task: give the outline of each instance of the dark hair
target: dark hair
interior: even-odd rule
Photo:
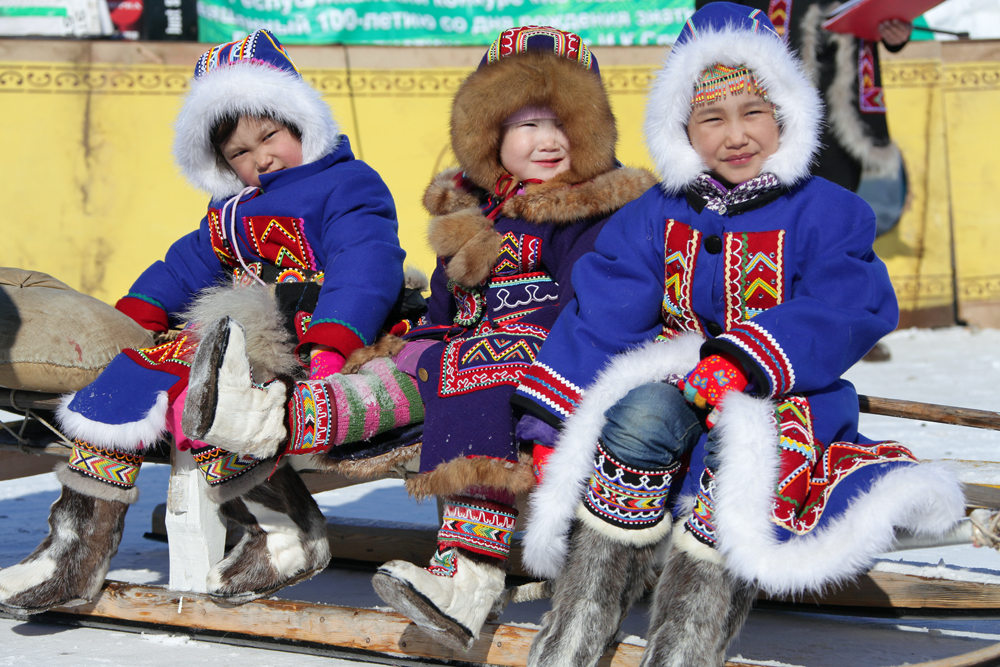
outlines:
[[[222,146],[229,140],[236,129],[241,119],[245,117],[259,121],[270,120],[287,129],[301,143],[302,134],[298,127],[293,124],[280,120],[267,113],[258,115],[248,114],[241,115],[227,114],[219,118],[213,125],[210,131],[210,141],[215,151],[217,166],[222,169],[232,171],[222,152]]]

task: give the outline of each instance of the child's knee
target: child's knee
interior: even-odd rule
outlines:
[[[701,431],[697,417],[692,411],[677,388],[663,383],[650,383],[634,388],[620,401],[605,412],[607,421],[601,433],[606,447],[625,462],[641,467],[663,467],[671,464],[696,443]]]

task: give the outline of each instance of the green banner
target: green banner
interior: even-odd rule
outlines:
[[[219,43],[241,38],[254,29],[266,28],[288,44],[489,45],[506,28],[525,25],[547,25],[578,33],[589,46],[672,44],[686,20],[693,12],[694,0],[199,0],[197,5],[199,20],[199,41]]]

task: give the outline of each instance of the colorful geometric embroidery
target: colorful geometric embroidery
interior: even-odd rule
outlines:
[[[330,432],[331,412],[335,407],[323,381],[297,382],[289,403],[288,409],[290,438],[286,453],[291,454],[317,453],[328,450],[331,444]]]
[[[771,397],[790,393],[795,386],[795,374],[790,362],[781,347],[769,332],[752,321],[746,321],[735,325],[718,338],[727,340],[737,345],[756,361],[769,377],[771,388],[769,393]]]
[[[467,497],[453,497],[445,504],[443,514],[443,524],[438,535],[438,547],[459,547],[473,552],[506,560],[510,551],[511,537],[516,521],[517,510],[512,507],[479,499]]]
[[[238,263],[232,251],[230,244],[225,240],[222,231],[222,225],[221,214],[219,210],[214,208],[210,208],[207,215],[211,246],[217,257],[224,266],[236,266]]]
[[[508,231],[501,238],[501,247],[492,272],[492,276],[506,276],[510,275],[535,272],[540,262],[542,243],[541,238],[525,234],[518,234]]]
[[[486,300],[490,320],[494,326],[499,326],[513,320],[518,319],[547,305],[555,305],[558,301],[558,284],[545,272],[536,272],[505,277],[495,278],[490,282]]]
[[[578,407],[583,396],[583,390],[557,373],[550,367],[536,361],[522,377],[518,391],[526,394],[547,405],[557,414],[565,418],[570,416]]]
[[[770,0],[768,11],[768,17],[774,26],[777,33],[784,41],[788,42],[788,28],[791,16],[793,0]]]
[[[726,330],[730,329],[762,312],[783,302],[784,290],[784,230],[762,232],[725,233],[725,276]]]
[[[875,67],[872,43],[866,40],[859,40],[858,82],[859,88],[859,108],[862,113],[886,114],[886,110],[884,98],[884,89],[877,85],[877,72]]]
[[[85,441],[77,439],[74,443],[69,460],[68,465],[71,469],[90,477],[120,488],[131,489],[135,484],[144,456],[140,453],[129,453],[102,448]]]
[[[810,532],[820,521],[829,498],[838,483],[854,471],[866,466],[891,462],[917,463],[917,460],[909,450],[895,442],[886,441],[869,445],[846,442],[835,442],[827,446],[815,439],[809,400],[801,396],[792,396],[778,405],[776,415],[779,431],[780,463],[771,520],[777,525],[798,535]]]
[[[443,547],[439,545],[431,559],[431,562],[427,570],[434,575],[450,578],[454,576],[457,564],[457,550],[453,547]]]
[[[248,216],[243,218],[244,227],[257,255],[271,264],[280,268],[294,268],[313,271],[317,268],[316,259],[303,231],[304,220],[300,218],[273,216]]]
[[[704,335],[704,331],[700,322],[692,307],[692,288],[698,249],[701,242],[702,234],[688,226],[673,219],[667,219],[665,229],[665,276],[662,314],[668,328],[680,331],[693,331]]]
[[[188,334],[183,333],[172,341],[156,347],[143,349],[126,349],[122,351],[127,357],[140,366],[156,371],[170,374],[182,380],[174,383],[168,392],[168,401],[174,401],[187,386],[186,382],[197,345]]]
[[[685,521],[685,527],[699,541],[714,548],[717,542],[714,518],[714,501],[715,479],[713,471],[706,467],[699,480],[699,487],[691,516]]]
[[[743,65],[731,67],[716,62],[702,71],[690,103],[693,110],[727,98],[727,95],[734,96],[744,92],[761,97],[765,102],[769,101],[767,92],[759,83],[754,72]]]
[[[454,296],[457,307],[457,311],[453,321],[457,325],[470,328],[476,326],[483,317],[485,310],[485,298],[481,287],[469,289],[454,280],[449,280],[446,287]]]
[[[441,362],[441,378],[438,391],[440,397],[462,394],[499,385],[518,386],[527,370],[532,366],[544,341],[542,337],[527,335],[518,336],[499,334],[452,340],[447,344]]]
[[[538,46],[536,38],[541,37],[547,38],[553,52],[570,60],[576,61],[586,69],[590,69],[596,66],[596,62],[588,48],[578,35],[550,27],[534,26],[523,26],[504,30],[490,47],[484,59],[487,63],[493,63],[510,54],[523,52],[529,48],[529,42],[533,48]]]
[[[257,466],[262,460],[248,456],[244,456],[213,447],[206,447],[192,451],[195,461],[205,476],[206,480],[210,486],[221,484],[240,476]]]
[[[679,460],[667,468],[644,469],[633,468],[613,456],[605,447],[603,441],[599,439],[593,474],[590,479],[584,505],[595,517],[620,528],[636,530],[650,528],[660,523],[666,514],[666,501],[674,475],[682,465]]]

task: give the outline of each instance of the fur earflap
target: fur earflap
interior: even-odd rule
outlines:
[[[542,483],[529,498],[530,510],[524,542],[523,560],[526,568],[538,577],[553,578],[560,574],[567,556],[569,531],[593,470],[598,438],[606,421],[604,413],[633,389],[643,384],[661,381],[670,375],[686,373],[698,363],[703,338],[696,334],[685,334],[671,341],[650,343],[615,358],[586,391],[580,406],[566,421],[557,445],[546,466]],[[669,522],[665,521],[664,534],[669,533]]]
[[[506,171],[498,160],[503,122],[515,112],[525,107],[549,107],[560,120],[570,144],[571,168],[564,175],[564,183],[577,183],[589,180],[613,168],[617,133],[614,117],[599,75],[556,53],[534,50],[513,54],[479,68],[464,81],[454,98],[451,120],[452,149],[467,177],[478,186],[492,192],[497,181]]]
[[[955,474],[941,463],[912,464],[894,468],[876,480],[867,491],[852,498],[849,508],[839,517],[805,535],[779,542],[771,519],[780,449],[773,418],[774,402],[736,393],[726,396],[717,429],[721,438],[720,466],[716,474],[715,516],[719,548],[728,569],[743,580],[758,582],[763,590],[773,595],[794,595],[838,585],[868,570],[877,555],[890,549],[898,527],[923,536],[944,535],[965,515],[962,486]]]
[[[781,130],[778,150],[766,160],[761,170],[775,175],[782,184],[789,187],[809,176],[811,164],[818,149],[822,106],[818,93],[797,61],[780,38],[766,31],[753,32],[729,25],[719,31],[706,26],[697,33],[697,37],[675,46],[669,54],[665,64],[653,81],[647,105],[645,128],[646,143],[657,169],[664,191],[673,196],[708,168],[689,142],[687,130],[693,92],[701,74],[707,66],[719,63],[729,66],[744,65],[753,71],[775,105]]]
[[[182,315],[182,319],[189,322],[212,323],[224,317],[228,317],[242,324],[246,334],[246,349],[255,382],[267,382],[278,376],[287,377],[302,377],[303,370],[294,351],[295,342],[284,325],[284,317],[280,311],[271,286],[253,284],[245,287],[235,287],[223,285],[208,288],[200,292],[192,303]]]
[[[339,127],[332,117],[330,108],[317,91],[296,75],[261,62],[241,61],[212,71],[192,81],[175,124],[174,156],[179,167],[192,185],[209,193],[214,200],[230,197],[243,189],[244,185],[232,170],[219,167],[210,136],[211,128],[226,115],[270,116],[283,123],[294,125],[300,131],[304,164],[311,163],[331,152],[339,143]]]
[[[480,486],[506,490],[516,495],[528,493],[534,487],[534,479],[530,457],[525,456],[518,462],[508,461],[485,457],[463,457],[439,464],[434,470],[418,475],[407,480],[406,487],[411,496],[420,499],[436,496],[442,497],[465,493],[471,487]]]

